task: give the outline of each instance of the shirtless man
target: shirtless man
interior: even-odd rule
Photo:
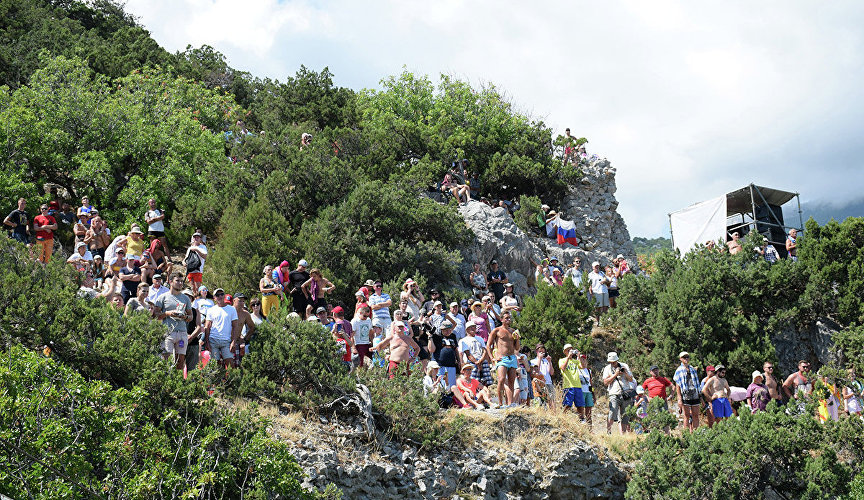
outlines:
[[[777,405],[783,405],[783,395],[780,389],[781,385],[778,381],[774,373],[774,363],[766,361],[763,365],[763,377],[764,383],[769,392],[771,399],[775,400]]]
[[[728,247],[730,255],[734,255],[738,253],[742,250],[742,246],[739,240],[740,236],[738,232],[734,232],[732,235],[732,240],[726,243]]]
[[[794,229],[790,229],[789,234],[786,240],[785,244],[789,259],[797,263],[797,230],[793,228]]]
[[[518,331],[514,331],[510,326],[512,319],[509,311],[501,314],[502,325],[494,329],[491,333],[486,347],[489,358],[496,361],[498,388],[497,392],[499,404],[503,404],[505,392],[506,396],[507,407],[514,407],[519,405],[515,402],[512,389],[517,377],[518,360],[516,355],[520,348],[520,341]],[[493,358],[493,346],[497,347],[496,354]]]
[[[411,335],[410,330],[406,330],[404,322],[400,321],[393,321],[390,327],[390,331],[385,339],[375,346],[369,349],[373,352],[383,349],[389,345],[390,349],[388,371],[390,380],[395,377],[398,365],[404,361],[406,369],[406,374],[410,375],[410,364],[411,354],[410,349],[414,349],[414,352],[419,352],[420,348]]]
[[[726,369],[722,364],[718,364],[715,368],[716,375],[708,380],[702,390],[703,395],[711,401],[712,413],[716,421],[724,420],[733,415],[731,405],[729,398],[731,391],[730,387],[726,378]]]
[[[713,416],[711,404],[710,399],[703,396],[703,400],[705,403],[705,410],[707,421],[708,428],[712,428],[715,421]],[[709,379],[716,377],[715,367],[709,364],[706,368],[706,377],[701,380],[701,386],[704,388]]]
[[[256,327],[251,315],[245,308],[244,302],[245,300],[245,295],[239,292],[233,299],[233,306],[235,307],[238,317],[238,323],[241,329],[241,333],[240,342],[237,347],[237,353],[235,356],[235,363],[239,366],[243,356],[247,353],[250,340],[255,331]]]
[[[807,396],[812,392],[812,383],[809,378],[810,370],[810,363],[802,359],[798,364],[798,371],[791,374],[783,383],[783,389],[789,399],[802,399]]]

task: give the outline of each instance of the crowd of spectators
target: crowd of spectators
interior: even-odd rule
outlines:
[[[32,257],[45,264],[52,258],[55,236],[67,235],[73,250],[66,261],[82,274],[82,291],[105,299],[126,315],[145,314],[167,326],[161,352],[181,370],[192,370],[212,359],[225,369],[240,366],[243,356],[255,347],[255,330],[277,310],[290,307],[292,316],[321,325],[339,345],[345,370],[385,370],[390,378],[419,369],[424,374],[423,391],[435,396],[442,407],[485,409],[535,405],[558,411],[573,411],[579,420],[592,425],[592,410],[596,402],[595,387],[603,386],[608,400],[607,433],[616,422],[621,433],[631,431],[628,408],[635,407],[637,417],[645,417],[650,399],[661,397],[666,410],[672,400],[685,428],[695,430],[704,414],[708,424],[736,415],[745,407],[752,412],[764,411],[771,400],[803,412],[802,401],[811,396],[819,399],[819,419],[861,414],[864,388],[851,370],[844,386],[823,376],[811,377],[806,360],[781,383],[769,362],[752,374],[752,383],[746,388],[729,386],[724,365],[708,366],[702,379],[686,351],[679,354],[681,363],[670,381],[653,365],[642,383],[614,351],[607,354],[604,370],[596,380],[587,354],[566,343],[557,362],[541,343],[532,348],[522,344],[520,332],[512,327],[513,317],[521,312],[524,303],[494,259],[485,272],[477,262],[470,276],[471,298],[448,302],[437,289],[422,293],[414,279],[405,280],[397,298],[384,292],[382,281],[370,279],[357,288],[353,313],[327,301],[336,286],[304,259],[293,268],[287,261],[264,268],[257,295],[249,303],[244,293],[229,294],[221,288],[209,289],[205,284],[206,236],[197,229],[190,238],[181,269],[171,263],[165,233],[165,214],[151,198],[143,212],[147,234],[135,223],[126,234],[114,235],[86,196],[76,211],[58,201],[40,206],[40,213],[30,221],[25,198],[4,220],[12,238],[30,247]],[[604,269],[596,260],[584,276],[580,257],[564,268],[555,256],[536,265],[536,280],[558,287],[568,278],[594,302],[596,322],[616,302],[618,279],[631,271],[625,258],[620,254]],[[555,385],[556,368],[560,372],[561,386]],[[790,231],[793,258],[796,234]],[[471,199],[469,193],[458,191],[453,194]],[[757,247],[766,256],[769,246]],[[734,236],[728,248],[733,253]]]

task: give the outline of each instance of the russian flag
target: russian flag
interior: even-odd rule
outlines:
[[[559,215],[555,222],[557,226],[557,243],[562,245],[565,243],[569,243],[574,246],[578,246],[578,241],[576,237],[575,222],[561,219]]]

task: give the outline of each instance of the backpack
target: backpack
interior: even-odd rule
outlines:
[[[187,257],[183,260],[186,267],[187,273],[198,273],[201,266],[202,261],[198,253],[193,251],[188,251]]]

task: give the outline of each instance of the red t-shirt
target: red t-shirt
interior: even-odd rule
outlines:
[[[672,386],[672,382],[664,377],[650,377],[643,382],[643,387],[648,394],[649,398],[653,398],[659,396],[663,397],[665,399],[667,396],[665,388]]]
[[[56,220],[52,216],[48,215],[39,215],[33,218],[34,225],[43,226],[56,224]],[[53,231],[46,230],[44,231],[36,231],[36,235],[37,239],[41,239],[45,240],[49,239],[53,239]]]
[[[340,346],[342,353],[342,360],[346,362],[351,362],[352,358],[352,351],[348,348],[346,340],[343,338],[337,338],[336,341]]]
[[[469,390],[472,397],[476,397],[476,394],[479,388],[479,381],[476,379],[471,379],[471,381],[470,382],[466,384],[468,389]],[[466,390],[462,390],[463,394],[465,394]]]

